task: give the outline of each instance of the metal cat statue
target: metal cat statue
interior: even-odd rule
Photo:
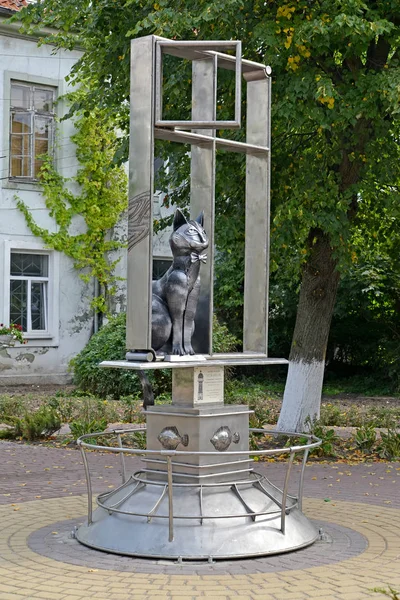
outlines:
[[[152,348],[156,351],[162,351],[177,355],[193,355],[192,338],[194,331],[194,323],[200,290],[200,262],[206,262],[207,257],[203,252],[208,247],[209,241],[206,233],[203,228],[204,214],[200,214],[196,220],[187,220],[181,211],[177,209],[174,216],[173,231],[169,240],[173,256],[173,263],[166,273],[152,284]],[[145,374],[139,371],[143,390],[144,401],[143,407],[154,404],[154,398],[151,386]]]

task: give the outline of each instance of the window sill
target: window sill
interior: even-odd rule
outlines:
[[[34,333],[24,334],[24,337],[27,343],[19,346],[22,347],[28,348],[31,347],[59,347],[59,341],[58,336],[53,335],[49,332],[38,332]]]
[[[26,343],[22,344],[17,342],[14,347],[15,348],[20,350],[24,348],[28,350],[29,348],[40,347],[59,347],[59,338],[48,333],[45,334],[29,334],[23,335]]]
[[[2,187],[6,189],[15,189],[31,191],[37,191],[40,189],[39,186],[40,184],[38,180],[31,180],[27,181],[15,179],[4,179],[3,182]]]
[[[55,337],[51,333],[43,331],[37,331],[39,332],[31,333],[23,333],[25,339],[27,340],[44,339],[49,339],[51,340]]]

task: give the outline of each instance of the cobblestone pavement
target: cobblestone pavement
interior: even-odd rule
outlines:
[[[340,464],[311,464],[306,468],[304,512],[327,532],[330,544],[319,542],[307,549],[281,556],[206,564],[181,564],[119,557],[86,549],[67,535],[75,522],[82,521],[86,512],[86,486],[80,452],[71,448],[56,448],[0,442],[0,517],[2,528],[0,539],[0,600],[109,600],[164,599],[259,600],[359,600],[385,597],[371,589],[377,587],[400,589],[400,463]],[[118,455],[90,453],[89,458],[95,493],[120,484],[120,465]],[[258,463],[256,469],[278,485],[282,485],[285,473],[285,463]],[[132,457],[128,469],[139,469],[140,461]]]

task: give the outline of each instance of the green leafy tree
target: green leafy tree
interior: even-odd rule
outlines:
[[[76,30],[86,52],[75,66],[71,76],[74,81],[87,80],[91,82],[85,105],[100,106],[111,113],[117,111],[120,128],[126,132],[118,156],[126,156],[127,142],[129,82],[129,39],[140,35],[157,34],[176,39],[242,39],[246,58],[270,64],[273,70],[273,189],[272,266],[281,285],[300,286],[298,309],[292,342],[288,377],[279,427],[294,430],[303,429],[306,418],[318,416],[327,342],[340,277],[356,260],[361,235],[363,248],[379,237],[388,257],[395,248],[389,246],[378,223],[381,215],[393,222],[393,236],[398,237],[394,224],[398,214],[399,148],[399,56],[400,6],[397,0],[285,0],[270,1],[222,0],[217,3],[206,0],[165,1],[128,0],[117,3],[101,0],[94,4],[86,0],[78,4],[72,1],[42,0],[21,12],[25,30],[32,31],[46,25],[58,28],[58,32],[47,39],[62,47],[73,47]],[[243,212],[239,199],[242,165],[238,166],[238,185],[234,190],[227,175],[236,165],[230,157],[221,159],[218,171],[217,211],[230,221],[241,220]],[[167,88],[166,93],[177,111],[187,107],[187,96],[183,92],[186,74],[183,68],[172,72],[175,94]],[[177,177],[186,182],[182,164],[171,160],[171,168],[178,163]],[[186,191],[185,184],[178,191],[183,202]],[[231,257],[230,266],[241,265]],[[228,248],[221,248],[228,258]]]
[[[117,278],[115,274],[115,268],[119,258],[112,258],[112,253],[124,246],[123,241],[114,239],[111,233],[127,207],[127,178],[124,169],[113,164],[113,159],[117,141],[113,119],[107,118],[103,110],[94,109],[78,116],[76,123],[76,133],[70,137],[75,146],[77,159],[81,165],[73,179],[66,179],[58,173],[51,157],[45,157],[39,176],[46,206],[57,227],[51,232],[39,226],[35,221],[28,207],[21,199],[17,197],[17,206],[23,213],[27,223],[33,234],[43,239],[47,246],[63,253],[73,259],[75,268],[79,269],[81,278],[86,282],[95,277],[99,283],[101,293],[92,300],[92,307],[100,313],[108,313],[112,299],[117,291]],[[85,230],[80,233],[74,233],[74,219],[79,216],[84,219]],[[79,184],[79,194],[75,193],[70,189],[73,182]]]

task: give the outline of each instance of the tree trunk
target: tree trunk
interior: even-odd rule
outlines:
[[[279,431],[306,431],[306,419],[319,418],[322,387],[325,363],[325,357],[331,321],[340,277],[329,241],[329,237],[320,230],[311,230],[309,238],[309,242],[311,249],[311,254],[303,272],[296,322],[289,360],[289,367],[282,408],[277,427]]]

